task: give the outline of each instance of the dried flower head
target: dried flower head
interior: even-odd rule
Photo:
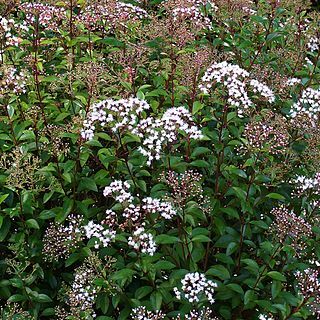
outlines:
[[[167,0],[163,2],[163,6],[166,10],[168,14],[172,16],[174,23],[179,24],[186,22],[190,24],[190,28],[195,31],[206,29],[211,29],[211,21],[204,13],[203,6],[209,1],[189,0]],[[218,10],[212,3],[212,11]]]
[[[40,191],[45,189],[43,183],[45,180],[45,175],[40,171],[41,164],[39,159],[35,156],[31,154],[25,154],[20,148],[16,148],[10,153],[5,153],[1,156],[0,161],[0,168],[6,171],[8,174],[6,182],[8,186],[18,189],[23,190],[27,189],[28,190]]]

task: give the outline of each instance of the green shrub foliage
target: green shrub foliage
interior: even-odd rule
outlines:
[[[319,14],[305,0],[164,0],[90,0],[35,1],[1,0],[0,5],[0,300],[2,319],[63,319],[132,320],[313,319],[320,319],[319,245],[320,161],[320,58]]]

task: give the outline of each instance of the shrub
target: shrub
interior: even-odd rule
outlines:
[[[207,0],[97,1],[70,0],[44,2],[18,1],[0,2],[0,117],[0,206],[0,295],[2,319],[176,319],[315,319],[320,317],[319,248],[319,223],[320,179],[319,166],[320,62],[319,14],[304,0],[263,1]]]

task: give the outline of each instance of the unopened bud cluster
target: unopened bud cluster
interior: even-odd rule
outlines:
[[[85,263],[79,267],[75,271],[75,277],[70,289],[68,293],[68,304],[70,305],[72,314],[76,315],[84,311],[89,314],[93,317],[96,317],[95,313],[93,309],[97,295],[97,291],[93,283],[93,282],[97,275],[94,269]]]
[[[298,288],[301,295],[303,296],[304,300],[309,308],[318,319],[320,319],[320,290],[319,271],[308,268],[304,270],[296,272],[296,276],[298,284]]]
[[[179,174],[171,170],[170,171],[162,173],[160,177],[159,181],[164,182],[170,189],[170,198],[172,198],[174,203],[181,207],[185,206],[188,200],[194,198],[198,200],[202,203],[204,202],[203,190],[201,184],[202,175],[197,172],[193,170],[188,170],[183,173]]]
[[[219,320],[219,318],[213,315],[213,311],[209,308],[207,307],[199,310],[192,310],[187,314],[183,315],[185,316],[183,317],[180,315],[173,320]]]
[[[283,206],[280,206],[272,209],[271,213],[275,218],[275,219],[270,228],[273,233],[279,242],[283,244],[288,240],[290,244],[295,251],[298,256],[302,255],[307,246],[305,240],[312,236],[312,227],[302,216],[298,216],[293,212]]]
[[[266,151],[272,154],[281,154],[285,153],[289,144],[289,135],[286,129],[286,124],[284,119],[278,119],[278,123],[275,121],[269,121],[272,119],[273,113],[269,112],[268,114],[269,118],[265,117],[261,120],[254,120],[248,123],[245,127],[244,133],[243,134],[245,139],[247,140],[246,147],[249,151],[259,151],[257,152]]]
[[[44,259],[48,261],[56,261],[62,258],[67,258],[73,250],[79,246],[79,243],[82,239],[82,232],[81,228],[82,218],[78,215],[70,215],[67,219],[67,224],[65,225],[60,224],[51,222],[45,232],[43,240],[43,251]]]

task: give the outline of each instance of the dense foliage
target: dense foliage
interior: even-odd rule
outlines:
[[[251,1],[247,0],[94,0],[30,1],[0,1],[0,267],[0,302],[2,319],[132,319],[136,320],[185,319],[320,319],[320,211],[320,121],[320,51],[319,14],[304,0]]]

